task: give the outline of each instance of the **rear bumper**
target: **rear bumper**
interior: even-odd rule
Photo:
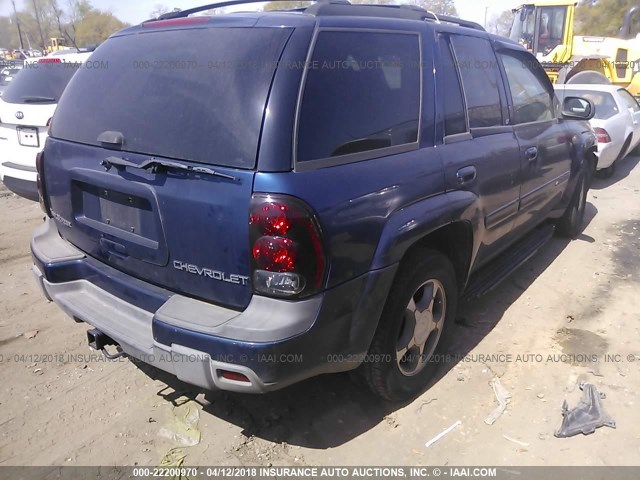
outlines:
[[[611,142],[605,144],[599,142],[598,146],[597,154],[598,160],[596,169],[599,170],[607,168],[613,164],[620,153],[621,145]]]
[[[45,296],[56,303],[71,317],[84,321],[116,340],[127,354],[177,376],[181,380],[204,388],[256,393],[277,389],[318,374],[343,371],[355,368],[368,349],[396,270],[394,266],[372,272],[313,297],[300,301],[279,300],[254,295],[248,307],[241,313],[170,292],[134,278],[92,259],[60,237],[52,219],[48,219],[33,235],[31,247],[34,262],[33,273]],[[221,376],[222,370],[240,373],[248,377],[249,383],[230,380]]]
[[[8,189],[20,196],[35,201],[39,200],[36,183],[37,173],[34,167],[30,167],[24,166],[10,162],[5,162],[0,165],[0,178]]]

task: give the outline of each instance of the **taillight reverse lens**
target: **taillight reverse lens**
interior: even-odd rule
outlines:
[[[608,133],[604,128],[596,127],[594,130],[597,140],[598,143],[607,143],[611,142],[611,139]]]
[[[253,194],[249,221],[250,227],[250,235],[253,288],[255,292],[273,296],[296,297],[307,296],[317,292],[322,288],[326,267],[326,258],[320,228],[315,216],[304,202],[298,199],[284,195]]]

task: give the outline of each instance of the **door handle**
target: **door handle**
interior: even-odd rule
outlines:
[[[477,172],[475,166],[469,166],[461,168],[457,171],[456,176],[459,185],[463,185],[468,184],[474,181],[477,176]]]
[[[532,162],[536,160],[538,156],[538,151],[537,147],[531,147],[527,149],[526,149],[524,153],[526,158],[529,162]]]

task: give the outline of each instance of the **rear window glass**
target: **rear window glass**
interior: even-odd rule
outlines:
[[[369,151],[417,142],[420,106],[420,61],[419,38],[416,34],[334,31],[324,31],[319,34],[307,74],[299,121],[298,146],[298,161],[307,161]]]
[[[590,100],[595,105],[595,113],[594,118],[599,119],[607,119],[620,112],[612,95],[606,92],[601,92],[578,90],[564,90],[564,92],[560,91],[557,92],[560,101],[562,102],[565,96],[580,97]]]
[[[27,63],[20,71],[13,74],[13,78],[4,92],[2,98],[5,102],[18,104],[31,103],[57,103],[70,80],[81,67],[81,63]]]
[[[100,145],[96,138],[105,131],[121,132],[125,140],[121,150],[203,163],[252,169],[256,162],[258,143],[267,97],[277,62],[291,30],[279,28],[202,28],[168,31],[159,31],[111,38],[92,54],[92,63],[103,67],[95,69],[82,69],[74,79],[59,105],[54,118],[52,133],[54,137],[91,145]]]

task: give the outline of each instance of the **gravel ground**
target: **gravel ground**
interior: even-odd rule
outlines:
[[[391,405],[376,400],[350,383],[346,375],[323,376],[265,396],[247,396],[225,393],[199,394],[187,386],[127,360],[107,362],[87,348],[85,336],[86,325],[77,324],[39,294],[32,279],[29,241],[31,230],[42,221],[40,206],[0,189],[0,389],[0,465],[157,465],[171,453],[188,465],[634,465],[640,457],[640,414],[638,393],[640,386],[640,299],[638,295],[640,250],[640,168],[635,168],[640,157],[628,157],[611,180],[596,180],[588,198],[586,228],[575,242],[555,239],[493,292],[461,309],[451,353],[461,360],[447,364],[429,389],[409,404]],[[558,440],[553,433],[560,426],[562,401],[576,406],[581,394],[577,386],[582,381],[594,383],[606,396],[603,405],[616,422],[617,428],[600,427],[593,435]],[[491,426],[483,420],[497,405],[490,382],[496,376],[512,396],[505,413]],[[460,425],[428,449],[424,443],[460,419]]]

